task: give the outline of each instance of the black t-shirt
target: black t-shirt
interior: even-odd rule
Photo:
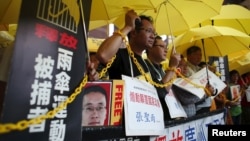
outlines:
[[[122,74],[128,76],[132,76],[131,72],[131,68],[130,61],[131,60],[132,67],[133,69],[133,73],[134,77],[136,77],[142,75],[139,71],[137,67],[133,61],[134,60],[130,57],[126,48],[121,48],[123,49],[119,49],[116,55],[116,57],[110,68],[108,70],[109,75],[109,79],[122,79],[121,76]],[[141,65],[145,72],[149,72],[148,68],[143,59],[142,56],[135,54],[134,55],[135,57],[140,65]]]
[[[126,48],[121,48],[123,49],[119,49],[116,55],[116,57],[110,68],[108,70],[109,75],[109,79],[122,79],[121,76],[122,74],[128,76],[132,76],[131,71],[131,66],[132,63],[133,73],[134,77],[137,77],[142,75],[138,69],[136,65],[133,61],[133,58],[130,57]],[[170,117],[168,108],[165,101],[165,97],[168,92],[167,92],[165,88],[155,87],[157,91],[159,98],[160,102],[161,102],[164,113],[164,120],[170,120]],[[146,72],[150,72],[153,82],[154,80],[157,84],[158,83],[164,84],[162,82],[158,80],[158,76],[156,74],[152,69],[146,62],[140,55],[134,54],[134,56],[137,60],[138,62],[144,70]],[[131,65],[130,61],[131,59]]]

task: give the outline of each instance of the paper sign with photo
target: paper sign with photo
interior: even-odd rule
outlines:
[[[99,126],[120,125],[122,124],[123,106],[123,99],[124,81],[122,80],[104,80],[100,81],[88,82],[87,83],[83,88],[81,95],[82,95],[82,126]]]
[[[81,94],[83,95],[82,112],[82,126],[107,126],[109,121],[110,103],[111,94],[112,82],[108,81],[110,82],[88,82],[83,89],[82,93]]]
[[[240,85],[233,85],[235,86],[230,86],[231,97],[232,99],[233,100],[239,97],[240,95]]]
[[[219,94],[226,86],[226,84],[217,76],[212,72],[210,70],[206,70],[206,68],[204,68],[202,69],[193,75],[188,78],[189,81],[186,80],[182,78],[175,79],[177,80],[172,83],[181,89],[186,90],[186,91],[195,95],[201,98],[205,95],[205,93],[204,89],[199,87],[195,86],[196,85],[205,87],[208,82],[208,78],[209,79],[209,83],[214,87],[217,93],[215,94]],[[189,83],[192,82],[193,84]],[[193,85],[194,83],[195,85]]]

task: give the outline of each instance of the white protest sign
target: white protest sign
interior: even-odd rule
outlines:
[[[195,86],[196,85],[201,86],[205,87],[209,79],[209,81],[210,85],[214,87],[218,95],[226,86],[226,84],[217,76],[212,72],[210,70],[206,70],[206,68],[204,68],[202,69],[193,75],[188,78],[186,78],[190,81],[189,83],[187,80],[180,78],[176,79],[173,84],[179,87],[180,88],[185,90],[201,98],[205,95],[205,93],[204,89],[199,87]],[[190,83],[191,81],[193,84]]]
[[[142,135],[161,135],[164,131],[164,123],[163,112],[162,108],[156,89],[151,85],[145,81],[140,80],[136,78],[132,78],[127,76],[122,75],[122,78],[125,82],[124,98],[125,120],[125,124],[126,134],[127,136]]]
[[[230,86],[231,98],[233,100],[234,100],[240,96],[240,85],[232,85],[234,86]]]
[[[186,117],[187,117],[187,115],[181,104],[177,98],[176,100],[176,98],[172,90],[173,89],[170,89],[168,94],[166,95],[165,100],[167,104],[169,111],[169,115],[170,113],[171,118]]]

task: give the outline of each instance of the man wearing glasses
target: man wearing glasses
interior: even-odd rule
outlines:
[[[138,68],[136,62],[140,65],[142,69],[145,73],[145,75],[150,76],[150,71],[148,66],[142,57],[142,53],[147,49],[152,48],[156,35],[153,25],[153,21],[152,17],[149,17],[144,15],[138,16],[137,13],[131,10],[126,13],[125,18],[125,26],[121,29],[117,31],[103,42],[98,49],[97,53],[97,57],[102,64],[105,65],[111,61],[114,56],[116,57],[112,63],[111,67],[108,70],[109,75],[109,79],[122,79],[122,75],[124,75],[146,80],[146,79],[142,73]],[[163,84],[169,81],[174,77],[174,71],[167,71],[165,76],[163,80]],[[168,92],[168,88],[163,88],[163,93],[158,93],[160,101],[161,101],[162,105],[167,105],[164,101],[165,96]],[[164,120],[169,120],[168,111],[167,107],[163,107],[164,115]],[[178,58],[173,59],[170,67],[176,67],[178,64]],[[126,42],[126,35],[128,38],[128,42]],[[128,48],[132,51],[130,53]],[[137,21],[137,20],[139,20],[139,25]],[[151,77],[153,80],[152,76]]]
[[[107,102],[107,94],[105,90],[101,86],[97,85],[91,85],[83,90],[83,97],[82,122],[82,126],[103,126],[106,118],[107,112],[106,106]]]

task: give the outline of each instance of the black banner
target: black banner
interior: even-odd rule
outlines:
[[[66,100],[75,90],[83,80],[85,70],[87,49],[79,1],[71,0],[23,0],[21,8],[12,61],[11,69],[6,91],[4,102],[3,112],[1,116],[1,124],[11,123],[15,124],[23,120],[29,120],[45,114],[58,106],[62,102]],[[38,124],[32,124],[26,129],[21,129],[18,126],[17,129],[0,135],[0,141],[7,141],[28,140],[43,141],[47,140],[54,141],[56,140],[73,141],[81,140],[81,121],[82,99],[79,95],[74,101],[56,114],[53,118],[45,120]]]
[[[229,72],[228,57],[226,56],[222,57],[214,56],[209,56],[209,64],[212,65],[216,66],[216,71],[220,73],[220,74],[219,78],[223,81],[225,82],[229,82]]]

